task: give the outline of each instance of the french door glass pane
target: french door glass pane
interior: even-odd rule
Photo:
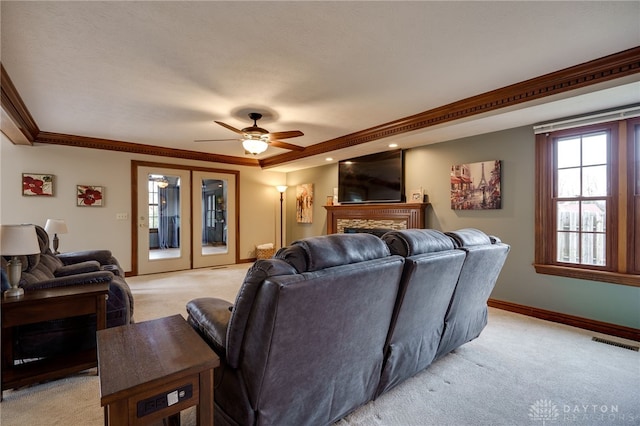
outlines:
[[[226,180],[214,179],[203,179],[201,183],[202,187],[202,238],[201,251],[202,255],[213,255],[223,253],[227,253],[227,209],[226,205],[228,184]]]
[[[181,258],[180,235],[181,229],[180,206],[180,189],[181,185],[180,176],[163,175],[153,175],[148,175],[149,183],[149,260]]]

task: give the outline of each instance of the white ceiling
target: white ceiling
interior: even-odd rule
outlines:
[[[239,141],[198,143],[193,140],[234,138],[234,134],[212,122],[217,119],[240,129],[251,124],[247,112],[259,111],[266,117],[257,123],[271,131],[301,130],[306,135],[285,141],[306,147],[640,45],[640,2],[519,2],[381,2],[288,2],[146,1],[136,2],[4,1],[0,2],[1,24],[1,61],[40,129],[46,131],[243,157]],[[633,103],[640,101],[640,74],[512,110],[359,146],[331,153],[334,160],[384,150],[390,141],[407,148]],[[309,158],[275,168],[284,171],[324,164],[328,154]],[[259,159],[288,151],[270,147]]]

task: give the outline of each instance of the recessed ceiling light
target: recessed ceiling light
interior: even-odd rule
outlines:
[[[328,157],[324,160],[329,161],[333,161],[333,158],[332,157]]]
[[[398,146],[398,144],[396,143],[392,143],[388,145],[388,147],[393,148],[399,147]]]

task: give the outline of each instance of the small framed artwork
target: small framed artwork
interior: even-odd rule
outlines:
[[[307,184],[296,185],[296,209],[297,223],[312,223],[313,213],[313,186],[312,182]]]
[[[409,195],[408,200],[411,203],[422,203],[423,201],[423,192],[422,188],[418,189],[411,190]]]
[[[22,173],[22,196],[54,196],[53,186],[54,176],[50,174],[28,173]]]
[[[327,196],[326,200],[326,204],[327,206],[331,206],[333,205],[334,197],[332,196]]]
[[[484,162],[457,164],[451,166],[450,178],[450,193],[451,209],[456,210],[474,210],[501,209],[501,160],[493,160]]]
[[[103,206],[104,200],[104,188],[101,186],[77,185],[77,206],[90,207],[99,207]]]

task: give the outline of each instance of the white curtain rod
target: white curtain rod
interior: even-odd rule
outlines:
[[[548,132],[561,130],[605,122],[631,118],[640,116],[640,105],[635,105],[614,110],[565,119],[557,121],[534,125],[533,127],[535,135]]]

